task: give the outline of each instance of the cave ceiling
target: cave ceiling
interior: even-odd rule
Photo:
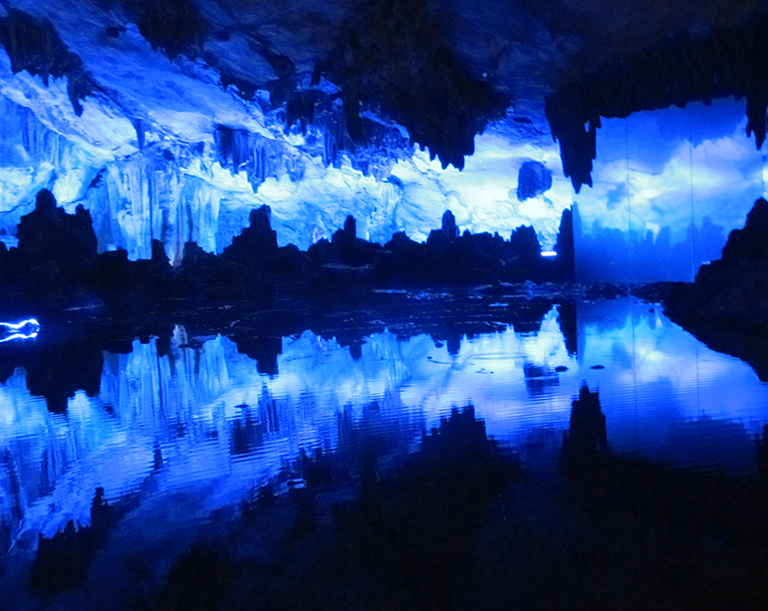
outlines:
[[[380,135],[370,123],[402,125],[412,142],[427,149],[445,165],[463,166],[465,156],[473,153],[473,139],[491,121],[502,121],[537,134],[554,135],[560,143],[564,169],[577,189],[588,183],[600,118],[626,116],[632,112],[733,95],[744,98],[749,125],[760,146],[765,136],[765,111],[768,98],[768,47],[764,34],[768,2],[755,0],[519,0],[261,0],[6,0],[0,7],[0,41],[8,56],[0,61],[0,92],[29,109],[60,134],[88,145],[125,153],[147,142],[170,139],[191,143],[214,136],[218,125],[264,133],[263,114],[282,108],[285,126],[310,124],[332,103],[341,108],[342,124],[336,126],[353,147]]]

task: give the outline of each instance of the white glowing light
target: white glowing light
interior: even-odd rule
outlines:
[[[540,253],[542,257],[556,257],[558,253],[555,251],[543,251]]]
[[[0,343],[2,343],[18,339],[33,339],[38,336],[40,328],[39,322],[35,319],[31,318],[15,323],[0,322]]]

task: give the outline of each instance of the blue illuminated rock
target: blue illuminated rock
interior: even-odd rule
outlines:
[[[545,166],[541,163],[536,161],[524,161],[520,167],[518,173],[517,199],[521,202],[534,197],[547,191],[552,188],[552,172]]]
[[[80,203],[91,213],[100,252],[125,248],[129,260],[152,258],[152,240],[161,240],[172,265],[182,264],[184,244],[194,242],[207,252],[220,254],[249,222],[250,211],[269,204],[279,246],[291,243],[303,250],[322,239],[329,240],[349,213],[357,219],[358,237],[384,245],[398,230],[421,242],[449,207],[464,231],[507,234],[519,225],[534,225],[543,250],[552,250],[560,214],[573,203],[573,191],[559,170],[557,147],[562,147],[563,170],[577,185],[590,184],[599,136],[606,133],[604,117],[623,117],[647,109],[736,95],[747,99],[745,130],[762,138],[765,109],[763,19],[742,6],[732,8],[733,22],[700,8],[695,14],[713,27],[691,41],[676,34],[703,27],[686,3],[676,1],[668,19],[655,21],[640,49],[624,40],[620,64],[609,41],[623,40],[645,16],[633,7],[601,34],[603,42],[576,62],[554,36],[528,35],[556,27],[522,5],[511,8],[492,3],[479,12],[456,6],[442,15],[423,3],[370,1],[357,7],[287,0],[284,10],[275,13],[269,4],[179,0],[144,3],[133,0],[65,0],[51,5],[9,0],[0,18],[0,120],[3,126],[0,142],[0,233],[10,247],[20,216],[31,210],[36,192],[47,187],[69,213]],[[623,242],[625,252],[647,250],[668,223],[675,244],[686,230],[678,191],[686,150],[670,159],[664,172],[648,166],[630,137],[621,167],[635,172],[622,191],[614,167],[596,182],[595,216],[611,231],[629,219],[640,220]],[[757,179],[727,142],[715,146],[734,168],[714,172],[694,167],[696,206],[727,231],[736,223],[722,186]],[[640,145],[665,128],[663,120],[641,132]],[[698,116],[687,138],[697,146]],[[628,217],[621,209],[626,200],[636,207]],[[590,19],[578,19],[579,27],[590,28]],[[669,264],[645,267],[669,271]],[[554,92],[543,105],[543,91]],[[624,260],[613,267],[630,269]]]

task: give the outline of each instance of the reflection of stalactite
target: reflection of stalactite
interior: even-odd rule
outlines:
[[[266,374],[273,376],[278,375],[278,367],[277,356],[282,353],[282,337],[278,335],[239,335],[234,338],[239,352],[256,361],[257,371],[261,374]]]
[[[325,450],[320,447],[300,449],[298,466],[309,487],[349,481],[350,476],[359,477],[370,485],[383,471],[380,462],[381,457],[389,457],[388,468],[392,467],[391,458],[395,455],[405,454],[410,451],[412,442],[423,428],[423,422],[403,418],[403,414],[398,403],[394,411],[388,411],[389,399],[385,398],[383,404],[375,400],[365,405],[361,417],[356,420],[350,405],[346,406],[342,412],[336,414],[336,423],[338,440],[335,449]]]
[[[12,455],[10,451],[6,449],[2,455],[2,463],[7,475],[9,486],[9,495],[12,501],[12,518],[20,521],[23,517],[23,512],[21,500],[21,487],[15,463]]]
[[[37,554],[31,570],[31,585],[34,590],[47,594],[58,593],[83,583],[85,575],[99,548],[104,542],[109,530],[124,513],[134,505],[130,499],[124,499],[114,506],[107,503],[103,487],[98,487],[95,492],[90,511],[91,527],[76,527],[73,520],[68,521],[63,531],[58,532],[51,538],[46,538],[39,534]]]
[[[263,425],[259,421],[254,419],[250,406],[243,404],[238,407],[244,412],[241,417],[231,422],[230,427],[230,453],[233,455],[243,455],[252,453],[255,449],[263,443]]]
[[[354,464],[357,460],[359,456],[358,447],[358,435],[359,431],[355,428],[350,407],[346,406],[342,413],[337,414],[338,452],[350,464]]]
[[[50,494],[54,490],[53,478],[51,478],[51,467],[49,457],[50,454],[48,449],[44,449],[41,464],[41,469],[40,484],[38,488],[38,498],[41,498]]]
[[[606,417],[602,414],[598,391],[591,392],[585,382],[580,391],[579,397],[572,402],[572,408],[569,429],[564,435],[563,446],[563,454],[565,459],[591,459],[608,456],[610,452],[607,438]]]
[[[449,355],[454,356],[458,355],[460,351],[461,345],[461,341],[464,335],[460,332],[452,329],[450,329],[447,334],[447,350]]]
[[[523,368],[526,386],[529,396],[534,397],[538,397],[543,395],[554,387],[559,385],[559,378],[557,374],[545,366],[538,366],[531,363],[525,363]]]
[[[270,395],[266,385],[262,385],[262,396],[259,401],[259,417],[267,432],[272,433],[280,432],[280,426],[276,401]]]
[[[568,302],[557,304],[558,318],[558,325],[563,336],[566,349],[569,355],[577,356],[578,348],[578,336],[577,313],[576,304]]]
[[[162,450],[161,446],[156,442],[153,454],[153,472],[157,472],[161,470],[164,464]]]

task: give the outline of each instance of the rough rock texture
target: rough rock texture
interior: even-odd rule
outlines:
[[[623,116],[636,110],[726,95],[746,96],[751,130],[762,140],[766,100],[762,0],[651,1],[570,0],[475,3],[468,0],[285,0],[279,3],[214,0],[60,0],[54,3],[8,0],[0,11],[0,83],[3,95],[72,149],[60,157],[80,156],[70,169],[47,157],[59,174],[34,186],[51,188],[67,206],[83,200],[87,207],[108,201],[110,215],[122,219],[119,229],[105,218],[118,239],[101,244],[126,247],[130,258],[149,257],[149,242],[169,227],[180,235],[168,253],[178,264],[183,246],[208,217],[241,196],[251,196],[269,178],[299,182],[318,177],[316,158],[328,167],[348,166],[380,181],[388,180],[393,162],[411,155],[416,142],[445,164],[460,167],[490,120],[502,119],[511,141],[545,139],[549,130],[562,143],[564,168],[578,186],[587,183],[600,116]],[[248,211],[238,210],[220,237],[231,238],[247,219]],[[190,199],[212,212],[203,218],[191,218],[178,203]],[[546,188],[545,176],[529,185],[524,173],[519,196],[525,198]],[[380,204],[388,211],[399,203],[387,195]],[[233,181],[215,165],[216,160],[234,173]],[[213,236],[203,248],[221,252]],[[141,249],[127,247],[129,240],[141,241]],[[238,180],[245,171],[252,187]],[[138,204],[152,201],[151,213]],[[307,219],[308,235],[317,222]],[[275,204],[276,224],[283,220]]]
[[[267,205],[250,212],[249,225],[241,234],[234,239],[232,244],[223,252],[223,258],[228,261],[255,266],[263,265],[266,258],[276,254],[278,248],[276,232],[270,226],[270,209]]]
[[[97,0],[105,7],[115,6],[122,7],[129,18],[135,22],[141,33],[155,48],[160,49],[173,58],[184,52],[193,52],[200,49],[208,28],[198,7],[192,0],[155,0],[148,2],[141,0]]]
[[[498,93],[487,83],[470,74],[463,68],[436,26],[425,1],[398,0],[394,2],[373,0],[359,16],[351,20],[344,32],[339,46],[322,66],[321,72],[327,72],[333,81],[340,83],[350,135],[354,141],[361,135],[359,112],[360,107],[381,107],[390,113],[393,119],[408,129],[412,141],[430,149],[431,154],[440,158],[444,168],[450,163],[460,169],[464,166],[464,156],[474,152],[474,135],[482,131],[489,119],[503,117],[509,100]]]
[[[518,201],[522,202],[547,191],[552,187],[552,171],[540,162],[534,161],[526,161],[520,167],[518,174],[517,197]]]
[[[768,259],[768,202],[760,197],[749,214],[744,228],[733,230],[730,234],[727,242],[722,252],[721,267],[732,266],[737,266],[742,262],[746,264],[753,263]],[[702,281],[706,281],[707,275],[711,273],[712,266],[709,266],[702,274]]]
[[[737,327],[743,330],[768,331],[768,243],[765,238],[768,233],[768,202],[760,197],[749,214],[744,228],[733,230],[723,251],[721,259],[701,267],[691,288],[696,318],[702,321],[710,321]]]
[[[507,1],[433,0],[284,0],[280,2],[229,2],[225,0],[59,0],[55,2],[7,0],[0,9],[0,106],[10,160],[29,154],[30,160],[2,166],[16,199],[2,202],[2,227],[8,234],[39,188],[50,188],[67,207],[82,203],[94,212],[101,249],[127,248],[130,259],[151,257],[151,239],[162,239],[174,264],[180,263],[184,242],[195,240],[207,251],[219,252],[245,224],[250,210],[270,200],[280,235],[304,233],[302,247],[329,235],[353,211],[363,233],[382,243],[399,229],[427,231],[422,212],[414,209],[427,192],[402,175],[390,176],[395,162],[411,158],[417,143],[445,165],[461,167],[488,123],[514,147],[523,142],[540,148],[551,133],[561,142],[564,168],[577,188],[588,183],[600,118],[699,99],[736,95],[747,98],[748,129],[762,141],[767,92],[764,0],[673,0]],[[546,188],[549,179],[526,165],[517,195],[525,200]],[[445,173],[419,169],[418,182],[436,183]],[[310,202],[296,186],[318,181]],[[446,201],[453,189],[434,185]],[[461,219],[466,212],[447,200]],[[502,232],[501,222],[484,230]]]
[[[11,61],[11,68],[14,74],[24,70],[33,75],[40,75],[47,86],[50,78],[68,77],[68,94],[74,110],[79,117],[83,111],[81,100],[98,90],[91,76],[84,68],[80,57],[70,51],[62,41],[50,21],[36,19],[24,11],[6,8],[7,16],[0,18],[0,42],[8,54]]]

